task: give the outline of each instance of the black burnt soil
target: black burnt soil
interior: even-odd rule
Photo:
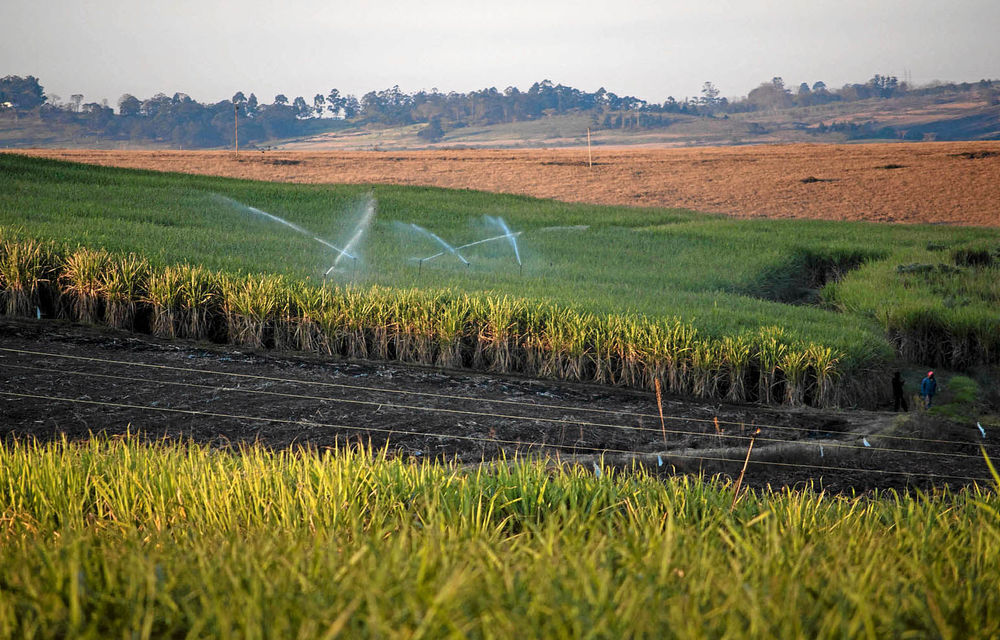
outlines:
[[[468,465],[531,456],[564,463],[601,464],[627,470],[638,464],[657,474],[685,473],[738,475],[752,437],[756,439],[744,483],[752,487],[811,486],[833,492],[858,492],[888,488],[902,490],[964,484],[989,477],[974,431],[954,427],[945,435],[922,432],[896,439],[876,437],[898,423],[892,413],[784,408],[703,402],[673,397],[663,398],[663,423],[653,394],[607,386],[586,385],[384,363],[348,361],[274,351],[251,351],[213,344],[166,340],[52,320],[0,320],[0,441],[80,439],[129,433],[148,440],[191,440],[218,448],[257,444],[271,448],[367,446],[410,460],[446,460]]]

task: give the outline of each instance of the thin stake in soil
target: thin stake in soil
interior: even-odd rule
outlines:
[[[759,427],[752,436],[748,447],[748,451],[740,474],[737,481],[735,488],[733,500],[731,504],[730,511],[734,509],[738,500],[742,483],[748,464],[756,436],[760,433]]]
[[[658,407],[662,433],[665,447],[667,444],[667,438],[666,434],[661,393],[661,387],[659,378],[654,378],[654,384],[657,403]]]

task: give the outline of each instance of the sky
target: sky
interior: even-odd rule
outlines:
[[[143,99],[158,93],[184,92],[202,103],[228,99],[239,90],[270,103],[276,94],[311,97],[334,88],[357,95],[397,85],[405,92],[433,89],[465,92],[490,87],[516,86],[523,90],[544,79],[592,92],[600,88],[654,102],[698,96],[706,80],[714,83],[725,97],[741,97],[763,82],[780,75],[790,87],[822,80],[830,87],[865,81],[877,73],[924,84],[934,81],[971,81],[1000,77],[1000,0],[621,0],[594,2],[587,0],[370,0],[242,0],[238,2],[211,0],[1,0],[0,5],[0,75],[38,76],[49,97],[83,94],[85,103],[106,100],[113,106],[125,92]]]

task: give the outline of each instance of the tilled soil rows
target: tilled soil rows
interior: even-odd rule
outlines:
[[[346,183],[420,185],[510,193],[575,202],[616,205],[680,207],[747,218],[802,218],[883,222],[1000,226],[1000,142],[951,142],[841,145],[785,145],[670,149],[601,147],[594,149],[591,167],[586,148],[518,150],[448,150],[388,152],[302,151],[243,151],[238,156],[226,151],[161,151],[25,150],[18,153],[103,165],[297,183]]]
[[[454,460],[469,464],[531,456],[555,461],[628,468],[637,463],[658,473],[692,472],[739,474],[752,438],[756,437],[745,481],[752,486],[814,485],[832,491],[955,485],[989,477],[972,430],[885,438],[895,416],[889,413],[778,409],[663,398],[663,423],[654,395],[619,389],[384,364],[329,360],[275,352],[250,352],[212,344],[170,341],[53,321],[2,320],[0,324],[0,438],[81,439],[96,434],[137,434],[149,438],[185,438],[224,447],[257,442],[269,447],[366,445],[414,460]]]

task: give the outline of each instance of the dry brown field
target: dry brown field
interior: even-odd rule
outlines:
[[[641,206],[681,207],[747,218],[810,218],[836,220],[1000,226],[1000,142],[924,143],[844,145],[783,145],[671,149],[598,147],[593,150],[593,167],[589,164],[587,148],[515,150],[451,150],[382,152],[340,151],[244,151],[237,156],[231,151],[160,151],[22,150],[18,153],[94,164],[294,183],[378,183],[446,187],[528,195],[572,202]]]

